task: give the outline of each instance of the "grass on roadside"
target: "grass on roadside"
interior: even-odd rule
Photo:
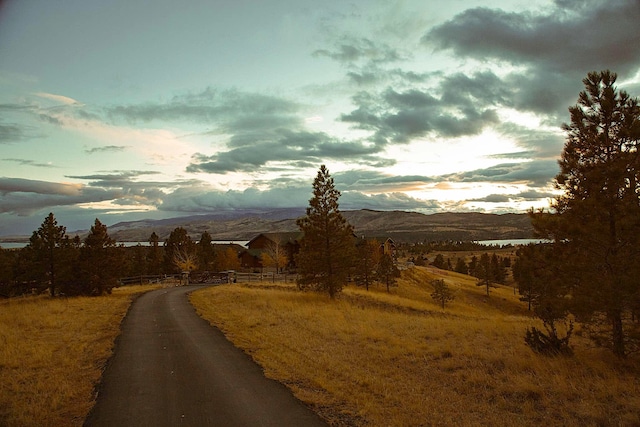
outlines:
[[[390,295],[380,289],[369,291],[347,287],[336,302],[321,294],[296,292],[294,286],[275,288],[269,284],[227,285],[194,292],[191,298],[199,313],[224,331],[230,340],[246,351],[264,368],[266,375],[279,380],[291,388],[295,395],[335,425],[407,426],[412,425],[536,425],[542,423],[554,425],[640,425],[640,383],[637,369],[632,362],[619,366],[605,353],[590,348],[578,336],[574,342],[576,354],[573,358],[549,358],[538,356],[525,346],[523,338],[525,328],[535,323],[508,287],[493,289],[490,298],[466,276],[423,268],[415,268],[404,273],[398,287]],[[431,300],[429,280],[442,277],[456,292],[456,299],[443,311]]]
[[[0,425],[8,427],[15,426],[80,426],[94,403],[94,387],[98,382],[105,364],[111,354],[115,339],[120,331],[120,324],[130,305],[134,294],[150,290],[158,286],[136,286],[132,287],[115,288],[111,296],[66,298],[34,297],[16,298],[0,302]]]

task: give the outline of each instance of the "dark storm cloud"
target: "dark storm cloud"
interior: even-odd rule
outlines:
[[[380,151],[378,147],[364,143],[343,141],[335,139],[324,133],[318,132],[294,131],[286,129],[277,129],[258,135],[241,135],[242,143],[237,143],[233,137],[229,145],[236,148],[209,156],[200,153],[196,153],[187,169],[188,172],[199,172],[222,173],[237,171],[243,171],[252,172],[262,168],[269,162],[303,162],[317,165],[325,159],[349,160],[369,164],[379,164],[382,160],[374,155]]]
[[[578,70],[582,73],[594,69],[609,68],[626,71],[640,61],[640,51],[636,48],[640,42],[640,33],[637,27],[640,16],[640,2],[629,0],[604,0],[595,2],[556,1],[555,7],[543,14],[506,12],[498,9],[477,8],[467,10],[445,23],[432,29],[423,39],[426,43],[433,43],[437,48],[453,50],[457,55],[485,60],[491,58],[508,61],[516,64],[535,63],[537,68],[544,64],[544,68],[566,72]]]
[[[186,172],[204,172],[218,174],[230,172],[253,172],[272,162],[303,162],[317,165],[325,159],[354,160],[361,163],[373,165],[388,165],[394,162],[377,157],[380,147],[357,141],[343,141],[322,132],[307,131],[301,114],[303,106],[283,98],[242,92],[234,90],[222,91],[208,89],[198,94],[191,94],[175,97],[169,103],[114,107],[108,112],[112,118],[123,118],[129,121],[175,120],[190,120],[214,128],[205,134],[221,136],[225,138],[225,147],[217,149],[213,154],[195,153]]]
[[[451,50],[458,57],[476,59],[483,62],[493,59],[527,67],[524,71],[514,73],[504,78],[505,85],[514,89],[513,105],[517,108],[548,114],[566,114],[566,107],[574,103],[581,86],[581,79],[590,71],[608,69],[621,73],[634,73],[640,63],[640,32],[637,24],[640,19],[640,2],[625,0],[576,1],[558,0],[555,5],[543,13],[536,14],[531,12],[514,13],[496,9],[480,8],[468,9],[447,22],[431,29],[423,38],[424,44],[443,50]]]
[[[535,161],[516,163],[506,163],[487,168],[446,175],[440,177],[442,180],[456,182],[499,182],[512,183],[519,182],[539,186],[549,185],[552,179],[556,176],[559,171],[557,160],[533,160]]]
[[[138,185],[140,182],[136,180],[138,177],[150,175],[157,175],[161,173],[155,171],[114,171],[110,173],[103,173],[87,175],[67,175],[66,178],[90,181],[89,185],[99,187],[121,187],[131,185]],[[155,186],[161,186],[163,183],[155,183]]]
[[[487,71],[476,72],[471,75],[460,73],[444,76],[440,82],[441,102],[446,105],[462,105],[469,104],[485,106],[492,106],[499,105],[507,107],[512,107],[514,94],[511,86],[507,85],[497,76],[493,72]]]
[[[0,178],[0,213],[12,213],[20,215],[26,215],[46,207],[75,205],[81,203],[97,202],[109,200],[122,196],[120,191],[91,188],[79,185],[14,178]]]
[[[437,137],[455,137],[480,134],[485,127],[498,123],[498,117],[493,108],[483,108],[482,103],[470,104],[461,90],[456,96],[440,97],[422,90],[412,89],[398,91],[388,88],[381,93],[360,92],[351,99],[357,108],[351,112],[340,117],[342,121],[353,124],[355,128],[373,132],[372,139],[378,145],[382,146],[393,143],[407,143],[416,138],[428,136]]]

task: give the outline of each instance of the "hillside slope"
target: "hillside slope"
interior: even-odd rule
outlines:
[[[447,240],[478,240],[528,238],[532,236],[532,230],[529,218],[526,214],[505,214],[501,215],[478,213],[440,213],[428,215],[415,212],[359,210],[342,212],[353,226],[357,235],[382,238],[390,237],[398,241]],[[175,227],[184,227],[195,240],[205,231],[208,231],[214,240],[249,240],[260,233],[298,231],[294,218],[283,219],[272,213],[267,215],[233,218],[206,216],[189,217],[158,221],[149,220],[119,223],[109,227],[109,234],[119,241],[146,241],[153,231],[164,241]]]

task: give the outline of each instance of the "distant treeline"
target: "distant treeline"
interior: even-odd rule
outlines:
[[[149,235],[149,246],[125,247],[116,243],[107,233],[107,227],[97,219],[86,237],[82,239],[77,236],[71,237],[66,234],[66,228],[57,224],[54,214],[50,213],[39,228],[33,232],[26,247],[18,249],[0,249],[0,297],[10,297],[33,293],[38,294],[48,290],[50,296],[65,295],[100,295],[111,292],[112,288],[119,284],[118,279],[122,277],[171,275],[179,273],[185,268],[190,271],[216,271],[236,269],[240,266],[236,245],[214,245],[208,232],[204,232],[197,243],[193,242],[183,228],[177,227],[164,242],[160,242],[155,232]],[[188,257],[188,264],[180,263]]]

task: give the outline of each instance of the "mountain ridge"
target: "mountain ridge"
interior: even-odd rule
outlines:
[[[440,240],[481,240],[529,238],[533,236],[533,229],[528,215],[515,213],[495,214],[472,212],[447,212],[430,214],[402,211],[379,211],[367,209],[342,211],[343,216],[354,226],[355,235],[368,237],[385,238],[389,237],[395,240],[408,242]],[[162,242],[176,227],[183,227],[193,239],[197,240],[205,230],[211,235],[213,240],[249,240],[260,233],[297,231],[296,218],[304,215],[304,211],[287,209],[258,212],[243,212],[234,217],[230,213],[181,217],[158,220],[145,220],[120,222],[109,227],[109,235],[118,241],[147,241],[152,232],[156,233]]]

